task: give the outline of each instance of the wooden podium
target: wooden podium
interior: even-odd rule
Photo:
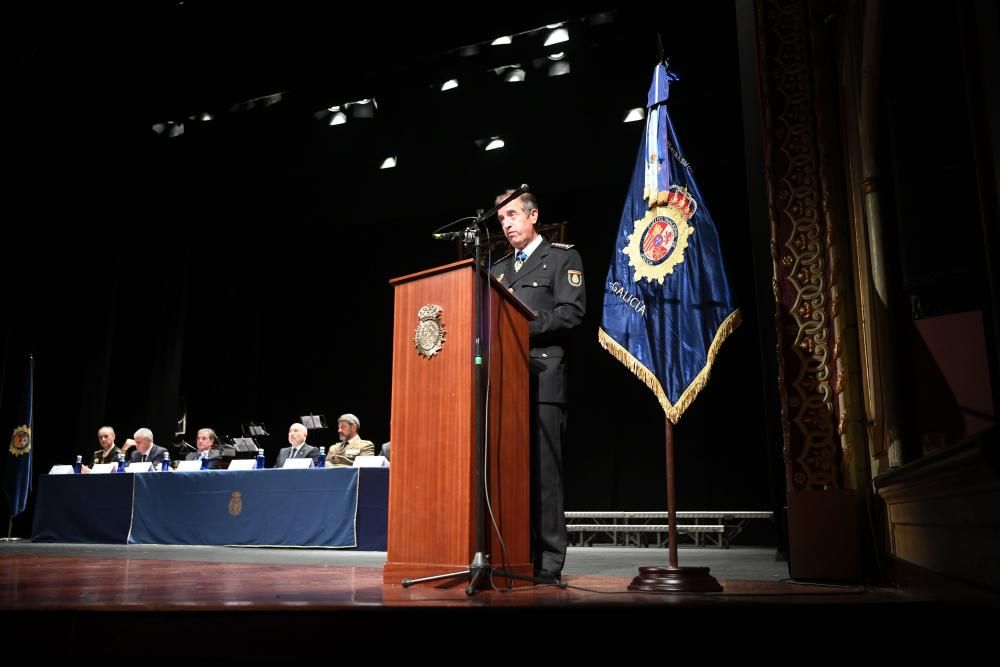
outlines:
[[[391,425],[392,456],[390,478],[387,558],[383,578],[385,584],[399,584],[402,580],[466,570],[477,550],[477,492],[476,425],[474,337],[477,272],[471,259],[391,280],[395,298],[394,308]],[[535,315],[492,277],[483,293],[483,331],[490,322],[492,331],[483,344],[483,363],[489,371],[486,454],[490,507],[484,506],[485,551],[494,567],[504,566],[500,543],[490,518],[490,508],[504,540],[508,567],[517,574],[533,575],[530,556],[529,489],[529,372],[528,323]],[[437,321],[445,331],[440,350],[428,357],[419,351],[416,338],[421,308],[437,305],[442,311]],[[438,328],[432,323],[423,329],[425,350],[428,332]],[[481,271],[478,280],[488,280]]]

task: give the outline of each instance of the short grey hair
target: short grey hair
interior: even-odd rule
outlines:
[[[199,435],[202,433],[207,433],[209,437],[213,444],[218,444],[218,438],[216,433],[213,429],[209,428],[203,428],[198,430],[197,434]]]
[[[338,419],[338,423],[342,421],[353,424],[358,428],[360,428],[360,423],[357,417],[354,414],[349,413],[341,415]]]
[[[138,440],[139,439],[148,439],[151,443],[153,440],[153,435],[152,431],[148,428],[140,428],[134,433],[133,437]]]
[[[521,200],[522,210],[528,216],[532,210],[538,209],[538,202],[536,197],[530,192],[525,192],[517,198]],[[498,204],[507,197],[515,192],[515,189],[509,189],[496,197],[495,202]]]

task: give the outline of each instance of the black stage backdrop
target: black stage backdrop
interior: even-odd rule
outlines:
[[[272,462],[291,422],[308,413],[359,415],[362,435],[380,444],[389,438],[392,295],[388,279],[457,259],[457,246],[429,238],[433,228],[486,207],[502,188],[528,182],[540,200],[541,223],[566,222],[566,238],[585,259],[589,312],[575,342],[570,422],[565,447],[568,509],[665,509],[663,415],[651,392],[597,345],[602,287],[643,123],[622,123],[626,110],[643,105],[656,57],[657,30],[679,81],[671,88],[671,114],[720,233],[731,283],[745,322],[723,347],[709,384],[676,429],[679,509],[775,509],[783,496],[779,442],[766,442],[765,422],[778,412],[768,401],[762,362],[757,319],[773,320],[754,305],[755,270],[769,274],[768,257],[755,269],[751,248],[736,14],[732,2],[674,3],[656,13],[627,6],[586,6],[472,15],[435,6],[384,18],[371,9],[351,21],[305,3],[208,9],[193,3],[154,3],[129,15],[50,15],[33,8],[20,10],[13,102],[5,110],[10,161],[4,243],[8,272],[3,282],[5,414],[15,398],[23,353],[36,354],[36,472],[94,450],[99,425],[113,424],[120,443],[141,425],[152,428],[159,444],[170,445],[177,416],[186,408],[189,443],[201,425],[235,436],[247,421],[264,422],[273,436],[263,441]],[[551,78],[539,36],[516,37],[509,56],[483,44],[480,55],[459,59],[450,49],[606,10],[615,12],[612,23],[570,22],[571,42],[563,44],[571,74]],[[374,96],[379,101],[375,119],[331,127],[320,112],[328,106]],[[526,81],[515,85],[483,70],[517,62],[527,70]],[[153,123],[184,120],[184,135],[171,139],[150,130]],[[230,111],[239,102],[281,92],[281,101]],[[505,149],[485,153],[475,141],[496,135],[506,140]],[[377,169],[389,154],[399,156],[397,169]],[[438,86],[454,75],[460,88],[442,93]],[[328,446],[334,431],[308,440]],[[209,122],[189,119],[204,111],[215,115]],[[30,510],[16,531],[27,533]]]

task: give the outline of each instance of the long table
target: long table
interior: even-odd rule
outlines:
[[[38,542],[271,546],[345,548],[386,551],[389,468],[326,468],[322,469],[278,469],[239,471],[154,472],[99,475],[40,475],[31,540]]]

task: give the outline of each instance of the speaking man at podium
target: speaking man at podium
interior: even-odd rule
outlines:
[[[571,245],[549,242],[536,231],[539,212],[537,199],[527,191],[498,210],[501,228],[514,250],[493,265],[491,272],[501,284],[537,313],[537,317],[529,326],[531,376],[532,442],[532,546],[535,576],[545,579],[559,580],[564,563],[568,541],[564,515],[561,443],[565,428],[568,397],[567,376],[568,335],[582,320],[587,309],[581,256]],[[515,191],[508,190],[496,198],[497,204]]]

